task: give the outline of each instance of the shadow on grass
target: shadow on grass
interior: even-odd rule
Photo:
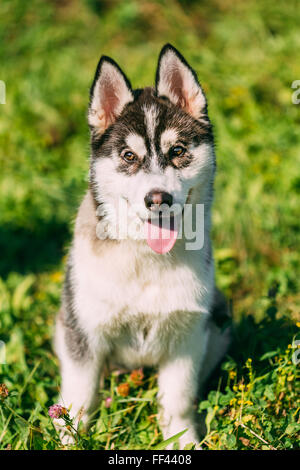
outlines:
[[[252,315],[243,316],[239,323],[233,325],[232,330],[232,342],[227,354],[236,364],[237,371],[242,375],[247,359],[251,358],[257,375],[262,374],[270,369],[268,362],[260,360],[263,355],[283,351],[292,343],[294,337],[297,333],[297,329],[294,323],[288,317],[278,318],[276,316],[277,311],[275,297],[270,305],[266,310],[264,318],[256,323]],[[224,379],[220,385],[225,384],[227,379],[227,373],[222,368],[222,362],[227,359],[225,358],[212,374],[205,387],[204,397],[211,390],[217,388],[220,378]]]
[[[53,219],[46,222],[44,220],[40,225],[35,223],[36,228],[31,230],[11,225],[4,225],[0,227],[0,276],[4,278],[11,272],[18,272],[24,274],[31,272],[40,272],[44,270],[50,269],[59,263],[65,251],[64,247],[70,238],[70,223],[60,223]]]

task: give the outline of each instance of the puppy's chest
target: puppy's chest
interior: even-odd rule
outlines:
[[[206,296],[201,294],[207,292],[204,283],[191,267],[185,264],[168,263],[164,264],[160,258],[158,262],[151,260],[140,260],[137,264],[133,258],[121,252],[113,259],[98,259],[86,250],[84,256],[78,257],[75,253],[74,270],[76,287],[74,291],[77,310],[84,328],[91,331],[98,327],[109,331],[116,330],[121,326],[132,325],[136,318],[142,323],[139,327],[136,342],[141,342],[141,338],[151,338],[148,333],[160,328],[159,325],[177,312],[196,312],[203,311]],[[155,329],[153,322],[154,317],[157,323]]]

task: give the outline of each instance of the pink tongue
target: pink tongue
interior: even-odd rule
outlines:
[[[175,244],[177,238],[178,232],[178,221],[176,224],[176,219],[171,220],[167,219],[162,219],[159,221],[152,221],[149,219],[145,224],[145,232],[147,243],[153,251],[157,253],[162,254],[169,252]]]

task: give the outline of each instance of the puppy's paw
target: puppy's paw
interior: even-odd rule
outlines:
[[[75,444],[76,442],[75,438],[71,431],[67,429],[67,428],[66,424],[63,419],[55,419],[54,421],[53,419],[54,426],[59,437],[60,441],[63,446],[70,446]]]

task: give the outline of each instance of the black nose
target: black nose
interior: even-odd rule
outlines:
[[[163,204],[167,204],[168,206],[172,206],[173,202],[173,196],[170,194],[166,192],[158,190],[155,189],[146,194],[145,198],[144,199],[146,207],[150,210]]]

